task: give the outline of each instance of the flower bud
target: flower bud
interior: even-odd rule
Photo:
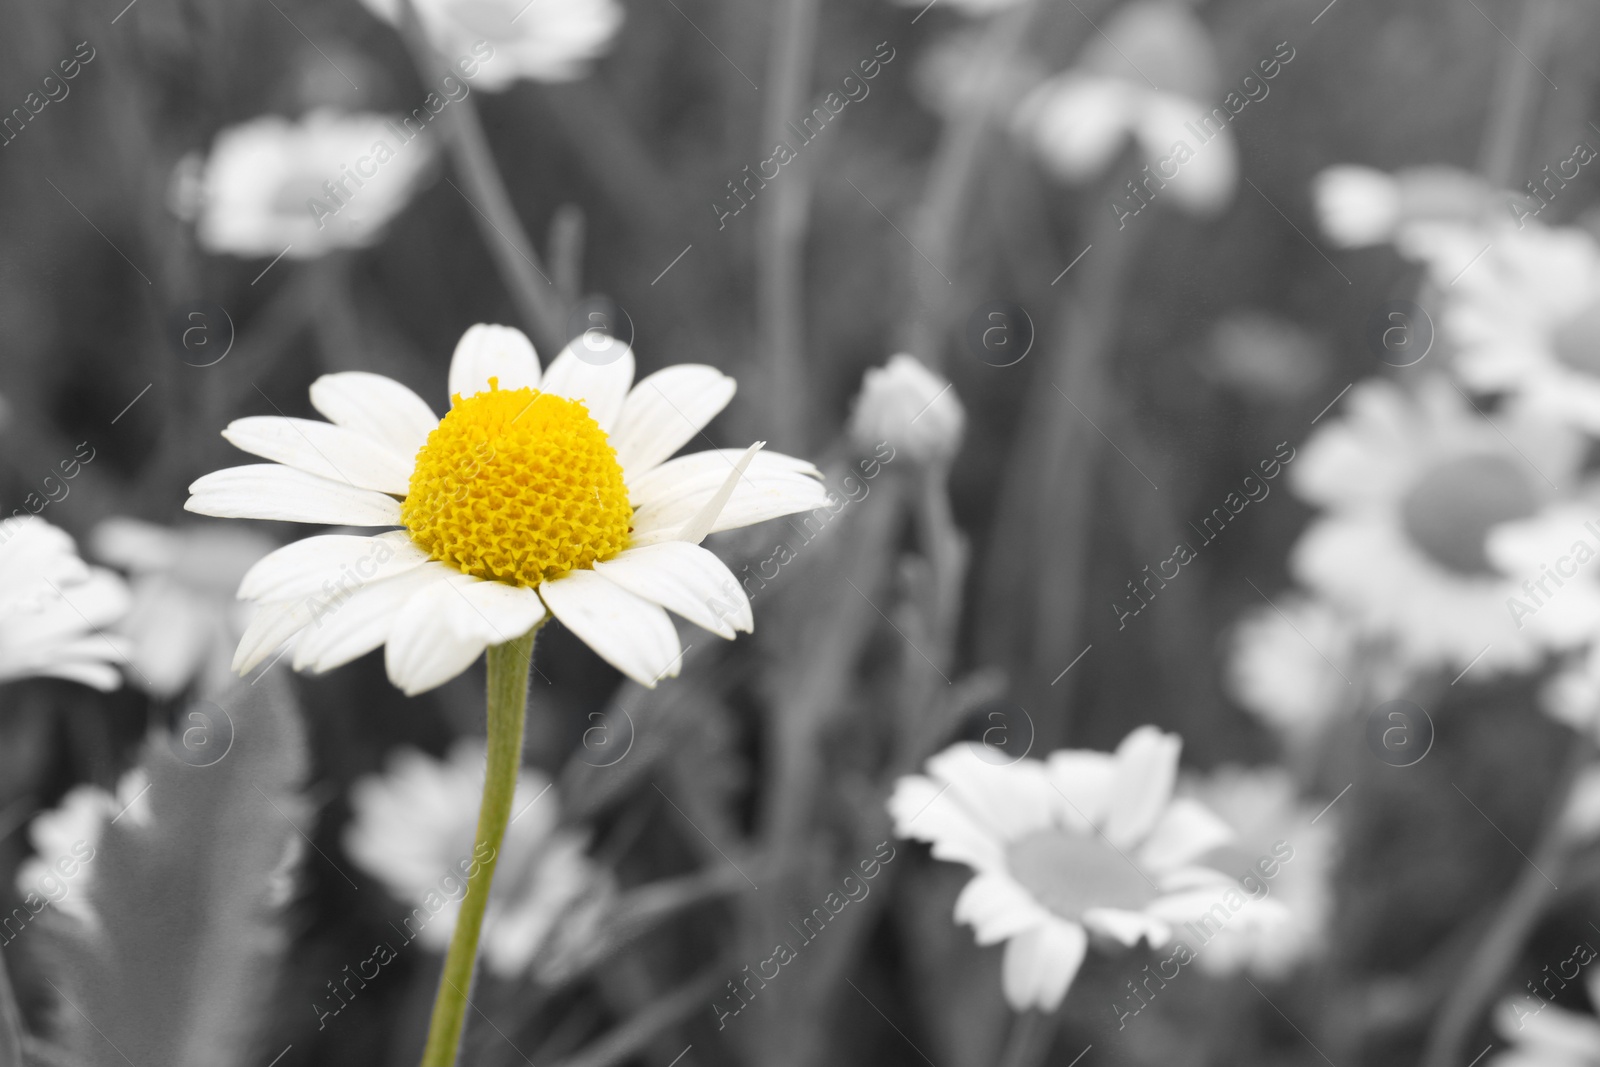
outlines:
[[[960,448],[965,420],[964,408],[952,390],[951,383],[927,368],[912,355],[901,353],[892,357],[884,367],[867,370],[850,423],[850,434],[858,446],[869,449],[884,441],[920,463],[948,462]]]

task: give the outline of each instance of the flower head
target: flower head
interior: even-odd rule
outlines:
[[[443,762],[409,748],[392,756],[386,773],[361,779],[351,790],[354,818],[345,835],[345,849],[357,863],[382,881],[394,897],[416,909],[406,926],[426,946],[440,951],[448,945],[474,861],[473,843],[485,765],[485,746],[481,740],[459,740]],[[587,835],[559,828],[559,801],[549,781],[537,771],[525,768],[519,775],[509,824],[501,846],[484,928],[483,957],[489,970],[502,977],[513,977],[535,968],[546,978],[559,970],[565,956],[580,955],[583,943],[592,940],[616,890],[610,877],[586,856]]]
[[[625,15],[616,0],[413,0],[419,17],[436,50],[476,86],[492,92],[504,90],[520,79],[563,83],[584,76],[593,62],[606,52]],[[399,25],[403,0],[362,0],[374,14],[392,24]]]
[[[130,606],[127,585],[111,571],[88,566],[78,557],[72,537],[39,518],[26,516],[0,521],[0,682],[35,676],[66,678],[107,692],[120,686],[121,676],[111,663],[125,660],[125,650],[117,640],[100,631],[119,620]]]
[[[272,114],[221,130],[205,162],[179,167],[174,195],[182,214],[195,216],[199,243],[208,251],[246,257],[314,258],[337,248],[365,247],[376,242],[384,225],[404,208],[433,163],[435,147],[430,139],[402,140],[386,115],[318,109],[296,122]]]
[[[907,353],[895,354],[884,367],[867,370],[850,422],[850,433],[857,446],[868,450],[885,441],[923,463],[948,463],[960,448],[965,422],[965,412],[950,383]]]
[[[1569,431],[1513,406],[1497,413],[1491,425],[1451,384],[1428,378],[1412,396],[1390,381],[1370,380],[1354,387],[1345,403],[1348,415],[1321,425],[1290,473],[1293,487],[1303,497],[1327,510],[1306,531],[1290,557],[1291,572],[1314,592],[1341,610],[1362,635],[1380,642],[1413,669],[1463,669],[1477,661],[1479,674],[1530,667],[1548,648],[1572,644],[1582,627],[1519,626],[1508,606],[1512,599],[1528,596],[1518,581],[1497,570],[1488,552],[1494,527],[1532,517],[1556,500],[1555,486],[1572,484],[1581,458],[1581,439]],[[1564,591],[1562,611],[1578,611],[1600,626],[1600,601]]]
[[[1153,946],[1167,943],[1175,924],[1204,913],[1234,883],[1225,874],[1192,865],[1194,860],[1232,837],[1226,825],[1195,801],[1171,798],[1182,740],[1148,726],[1133,730],[1113,754],[1079,750],[1056,751],[1045,761],[1028,759],[997,766],[969,744],[956,744],[928,761],[927,775],[902,777],[888,803],[898,835],[931,842],[933,858],[965,863],[977,873],[956,899],[955,920],[973,925],[980,946],[1007,941],[1003,965],[1004,994],[1014,1010],[1057,1008],[1083,961],[1091,933],[1130,946],[1146,938]]]
[[[623,674],[646,686],[676,672],[681,649],[667,610],[728,639],[754,626],[748,598],[728,568],[699,544],[707,535],[824,505],[820,475],[810,463],[752,448],[709,451],[668,459],[723,409],[735,392],[734,380],[706,365],[669,366],[634,384],[634,356],[625,346],[603,366],[588,362],[569,346],[543,371],[529,341],[516,329],[478,324],[458,343],[448,377],[453,406],[442,421],[410,388],[364,371],[326,375],[311,385],[311,401],[330,423],[274,416],[237,419],[223,433],[237,447],[275,462],[217,471],[192,484],[187,510],[209,515],[396,529],[368,536],[324,535],[297,541],[265,556],[244,576],[238,595],[262,605],[234,656],[234,668],[247,672],[292,638],[295,668],[321,673],[385,644],[389,678],[410,695],[438,686],[466,669],[488,645],[513,641],[552,614]]]

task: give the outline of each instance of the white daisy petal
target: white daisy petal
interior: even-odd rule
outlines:
[[[335,424],[364,434],[387,445],[408,459],[413,459],[439,421],[427,403],[406,386],[385,376],[366,372],[342,372],[321,376],[310,386],[310,397],[314,408]]]
[[[1083,913],[1083,922],[1091,930],[1114,939],[1130,947],[1135,945],[1143,938],[1147,938],[1152,946],[1162,946],[1171,938],[1171,928],[1167,923],[1146,912],[1140,912],[1111,908],[1090,908]]]
[[[1115,755],[1117,771],[1103,828],[1108,839],[1119,848],[1131,848],[1148,835],[1171,798],[1182,742],[1176,735],[1166,734],[1151,725],[1133,730],[1119,745]]]
[[[991,945],[1008,939],[1049,921],[1052,915],[1012,878],[999,874],[980,874],[967,883],[957,898],[953,915],[955,922],[973,925],[978,945]]]
[[[318,421],[277,416],[254,416],[233,421],[223,432],[224,438],[245,452],[337,482],[364,489],[403,496],[407,494],[413,461],[385,444],[356,431]]]
[[[670,460],[630,484],[630,498],[635,507],[631,545],[642,545],[682,538],[683,527],[707,506],[728,480],[744,451],[716,450]],[[806,463],[774,452],[759,451],[734,485],[732,492],[708,532],[720,532],[799,512],[815,510],[828,504],[828,493],[815,469]]]
[[[471,626],[472,608],[458,594],[457,587],[461,579],[472,580],[465,575],[434,583],[410,598],[401,609],[388,636],[385,652],[386,669],[391,682],[409,696],[437,687],[466,670],[484,651],[490,642],[479,627]]]
[[[446,580],[456,572],[441,563],[431,561],[399,575],[363,586],[342,599],[323,604],[316,611],[296,644],[293,665],[296,670],[321,673],[349,662],[377,648],[387,640],[396,619],[409,599],[432,584]]]
[[[619,353],[606,352],[604,364],[590,362],[579,356],[569,342],[545,372],[541,388],[545,392],[582,401],[598,425],[609,434],[616,427],[633,380],[636,362],[630,347],[620,342],[613,342],[621,348]]]
[[[1115,758],[1106,753],[1080,750],[1063,750],[1051,754],[1046,763],[1051,782],[1062,796],[1063,823],[1083,833],[1103,821],[1116,773]]]
[[[735,380],[710,366],[686,364],[664,368],[639,381],[627,395],[612,441],[625,474],[642,474],[664,462],[686,444],[724,409],[736,392]]]
[[[617,585],[723,637],[731,640],[737,631],[752,632],[753,615],[747,595],[726,565],[708,550],[685,541],[669,541],[654,545],[627,549],[609,561],[594,564],[594,571]]]
[[[951,796],[1001,841],[1014,841],[1030,833],[1048,828],[1059,805],[1059,797],[1052,788],[1042,763],[1035,760],[1023,760],[1008,764],[996,764],[991,750],[975,743],[957,743],[929,759],[926,766],[931,777],[949,783]]]
[[[302,630],[312,619],[316,607],[310,600],[295,600],[286,602],[262,604],[241,637],[232,662],[232,670],[245,675],[271,656],[285,642]]]
[[[541,584],[538,590],[551,614],[611,665],[635,682],[652,689],[662,676],[676,676],[681,655],[677,634],[664,609],[587,570],[575,570],[564,576]]]
[[[936,859],[964,863],[980,872],[993,873],[1005,871],[1004,851],[996,836],[971,816],[950,793],[948,785],[919,775],[899,778],[887,806],[894,821],[896,835],[932,843],[931,853]]]
[[[224,518],[245,518],[356,526],[394,526],[400,524],[400,501],[384,494],[331,481],[303,471],[275,464],[260,464],[223,469],[201,477],[189,487],[191,495],[184,507],[187,511]]]
[[[344,589],[390,577],[427,562],[429,557],[402,529],[375,535],[317,535],[292,542],[264,556],[245,573],[238,591],[239,598],[257,601],[284,601],[302,598],[332,598]]]
[[[1177,868],[1234,839],[1234,831],[1221,819],[1198,801],[1182,797],[1174,800],[1161,815],[1137,854],[1139,865],[1157,874]]]
[[[722,484],[680,528],[677,539],[698,545],[710,532],[754,458],[766,444],[763,440],[750,445],[727,473]]]
[[[1087,947],[1087,939],[1084,929],[1076,923],[1054,920],[1013,938],[1006,946],[1002,967],[1002,984],[1007,1001],[1015,1010],[1022,1011],[1031,1007],[1053,1012],[1060,1004],[1081,966]]]
[[[513,327],[480,323],[468,328],[456,346],[449,369],[448,388],[451,397],[469,397],[488,390],[490,377],[496,378],[499,390],[539,389],[541,377],[539,361],[533,345],[521,331]]]

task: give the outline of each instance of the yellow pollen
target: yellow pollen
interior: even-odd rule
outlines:
[[[490,391],[459,399],[419,450],[401,517],[413,541],[436,559],[477,577],[530,587],[614,556],[627,546],[632,510],[615,451],[583,403],[530,389],[499,390],[497,379],[490,379]]]

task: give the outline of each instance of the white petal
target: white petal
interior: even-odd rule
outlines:
[[[672,459],[630,483],[630,498],[635,507],[631,544],[642,545],[679,538],[684,526],[709,503],[726,482],[745,450],[715,450]],[[827,505],[828,493],[812,465],[775,452],[757,452],[737,483],[708,532],[725,531],[793,513],[815,510]]]
[[[591,571],[577,570],[538,587],[550,612],[614,668],[645,687],[653,688],[661,676],[677,676],[681,654],[677,633],[664,609],[625,590]]]
[[[710,365],[684,364],[664,368],[638,382],[627,396],[612,441],[625,473],[642,474],[666,460],[687,443],[718,415],[735,395],[736,382]]]
[[[1086,952],[1087,938],[1083,926],[1063,920],[1053,920],[1010,940],[1006,947],[1002,967],[1003,988],[1007,1001],[1015,1010],[1022,1011],[1032,1007],[1049,1012],[1058,1007],[1080,968]]]
[[[1119,848],[1129,848],[1137,844],[1149,833],[1168,804],[1175,780],[1182,741],[1178,736],[1164,733],[1152,726],[1143,726],[1130,733],[1119,746],[1115,754],[1117,772],[1103,828],[1108,839]]]
[[[396,619],[388,640],[385,657],[389,679],[409,696],[437,687],[466,670],[489,645],[504,643],[524,634],[546,613],[536,591],[458,574],[430,586],[409,599]]]
[[[708,630],[732,640],[736,631],[753,632],[753,615],[747,595],[726,565],[707,549],[684,541],[672,541],[624,551],[610,561],[594,564],[594,571],[630,592],[659,605]]]
[[[533,345],[521,331],[513,327],[480,323],[469,328],[456,345],[449,371],[448,386],[450,397],[469,397],[488,390],[490,377],[497,378],[497,387],[502,390],[540,387],[540,366]]]
[[[358,432],[319,421],[275,416],[255,416],[233,421],[223,432],[223,437],[243,451],[332,480],[360,488],[404,496],[408,491],[413,462],[388,446]]]
[[[342,372],[319,377],[310,387],[311,402],[316,409],[333,423],[364,434],[386,444],[408,460],[413,459],[439,421],[428,405],[410,389],[388,377],[367,372]]]
[[[319,535],[292,542],[268,554],[251,567],[243,577],[237,594],[241,599],[261,601],[284,601],[303,598],[336,596],[340,590],[390,577],[425,563],[430,558],[402,529],[372,536],[354,535]]]
[[[887,804],[898,836],[932,842],[932,854],[936,859],[964,863],[983,873],[1005,872],[1004,850],[998,836],[980,824],[950,793],[947,785],[919,775],[900,777]]]
[[[931,777],[949,783],[951,796],[999,841],[1014,841],[1030,833],[1050,827],[1060,804],[1059,796],[1049,782],[1044,766],[1040,761],[1025,759],[1010,763],[996,763],[993,749],[974,743],[957,743],[929,759],[926,766]]]
[[[1107,753],[1084,750],[1061,750],[1048,756],[1047,766],[1050,779],[1063,798],[1063,821],[1081,832],[1100,825],[1110,800],[1116,769],[1115,758]]]
[[[1091,908],[1084,912],[1082,918],[1088,928],[1131,947],[1146,937],[1152,946],[1164,945],[1171,938],[1171,928],[1167,923],[1147,913],[1110,908]]]
[[[431,561],[400,575],[366,585],[346,595],[319,603],[295,647],[294,666],[296,670],[322,673],[349,662],[380,646],[388,638],[395,620],[409,599],[430,585],[459,573],[441,563]]]
[[[711,531],[755,457],[765,445],[765,441],[758,441],[749,446],[725,476],[722,484],[680,528],[677,539],[698,545]]]
[[[556,395],[583,401],[589,412],[602,429],[610,434],[617,425],[634,376],[635,360],[630,347],[617,341],[621,351],[614,355],[609,351],[602,357],[610,361],[603,364],[591,363],[580,357],[570,342],[545,371],[541,389]]]
[[[1171,803],[1162,814],[1138,853],[1138,863],[1149,871],[1160,873],[1177,868],[1232,840],[1235,835],[1231,827],[1202,804],[1190,798],[1178,798]]]
[[[296,600],[286,602],[261,605],[242,636],[232,662],[232,669],[241,674],[246,674],[273,654],[281,645],[299,632],[311,621],[315,606],[311,600]]]
[[[978,945],[995,944],[1045,923],[1051,914],[1012,878],[996,874],[979,874],[966,884],[956,900],[953,917],[956,922],[973,925]]]
[[[365,489],[359,489],[278,464],[261,464],[222,469],[203,476],[188,488],[192,495],[185,504],[186,511],[226,518],[244,518],[358,526],[392,526],[400,524],[400,502],[391,496]]]

